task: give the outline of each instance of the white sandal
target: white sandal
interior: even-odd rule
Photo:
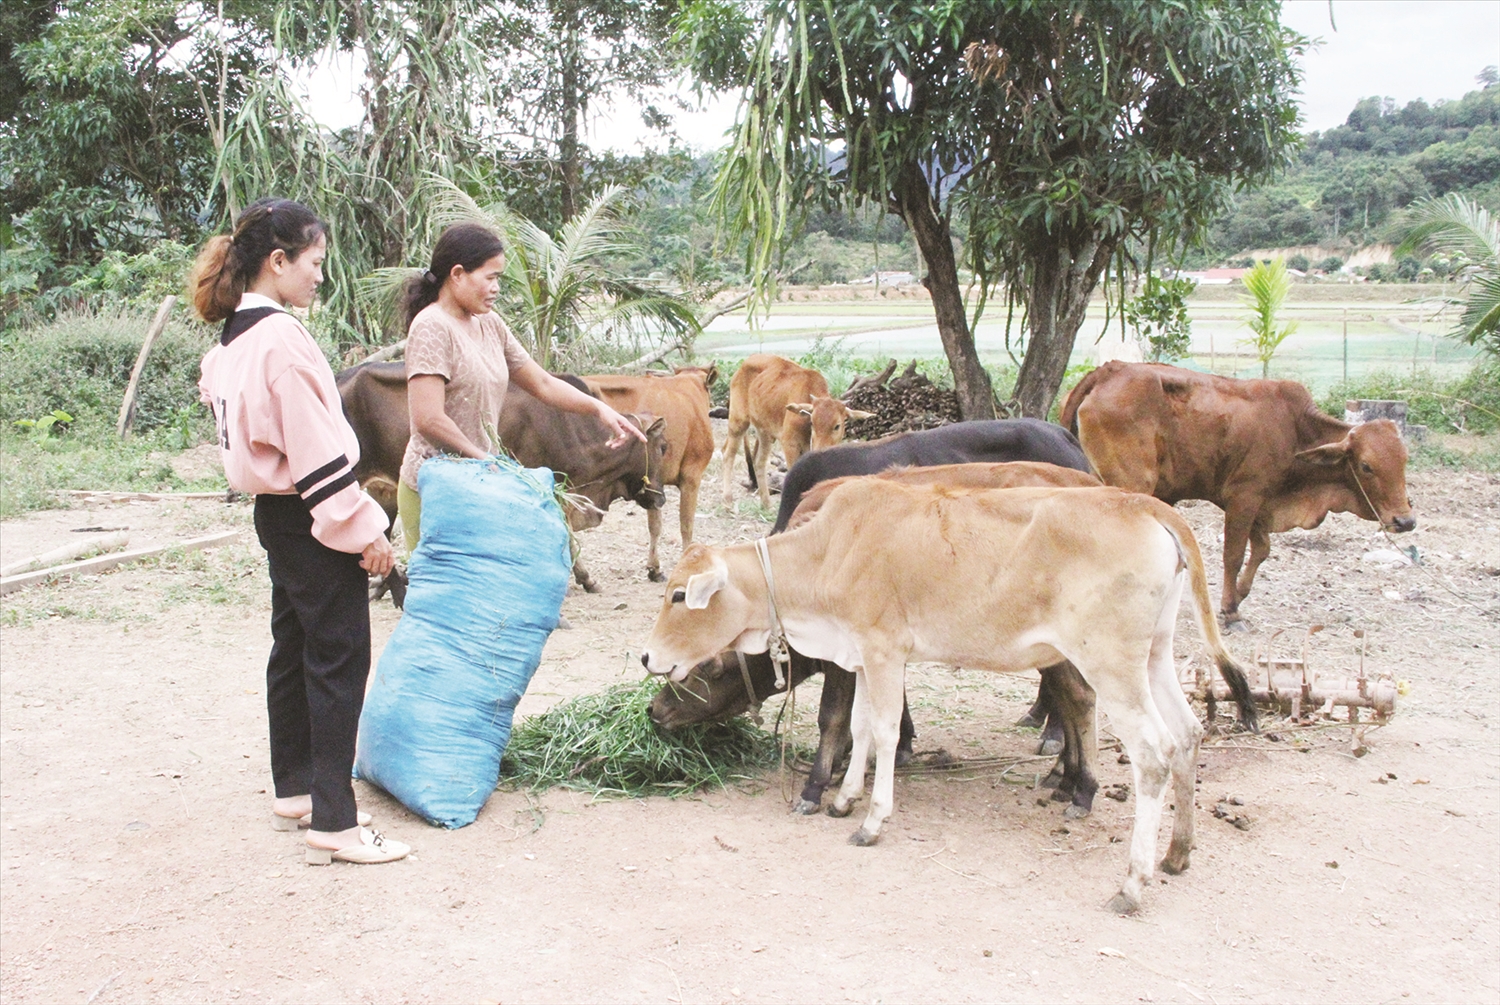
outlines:
[[[360,835],[361,844],[335,850],[308,845],[306,856],[307,865],[330,865],[334,860],[358,864],[381,864],[396,861],[406,857],[410,852],[409,845],[385,838],[381,833],[361,827]]]

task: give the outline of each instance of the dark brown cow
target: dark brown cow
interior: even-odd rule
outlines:
[[[679,488],[679,527],[683,549],[692,543],[699,492],[704,473],[714,454],[714,439],[709,414],[709,388],[717,377],[717,368],[681,367],[671,375],[624,376],[614,375],[590,375],[582,378],[592,392],[620,413],[648,412],[665,420],[666,452],[662,462],[661,483]],[[654,581],[662,580],[657,548],[661,530],[661,508],[648,509],[649,551],[647,561],[648,577]]]
[[[646,413],[626,416],[647,434],[647,443],[634,440],[618,450],[607,445],[612,434],[595,418],[554,409],[512,384],[508,390],[497,431],[505,450],[526,467],[546,467],[567,480],[567,491],[586,500],[588,505],[570,509],[570,522],[575,530],[598,525],[611,502],[624,497],[648,509],[658,507],[664,498],[660,482],[661,462],[666,450],[664,421]],[[346,414],[360,443],[361,459],[354,472],[362,484],[396,483],[410,431],[404,362],[359,365],[340,372],[336,379]],[[589,593],[599,591],[581,562],[575,562],[574,576]],[[395,522],[394,492],[377,495]],[[588,389],[574,376],[561,377],[588,393]]]
[[[1104,483],[1152,495],[1169,503],[1190,499],[1206,499],[1225,511],[1224,576],[1220,614],[1227,623],[1239,620],[1238,605],[1250,591],[1256,571],[1269,553],[1271,533],[1319,526],[1330,512],[1350,512],[1399,534],[1416,527],[1405,485],[1406,449],[1395,423],[1379,420],[1353,426],[1319,412],[1303,384],[1287,380],[1237,380],[1166,365],[1112,361],[1087,374],[1066,399],[1058,420],[1073,430]]]

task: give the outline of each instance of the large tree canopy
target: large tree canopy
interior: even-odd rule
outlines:
[[[771,0],[753,11],[716,0],[699,0],[684,17],[695,71],[709,86],[741,86],[744,98],[737,137],[720,179],[721,203],[736,226],[751,235],[751,275],[769,278],[781,244],[808,207],[832,201],[874,204],[906,219],[924,257],[938,325],[966,418],[995,414],[988,378],[979,363],[957,270],[954,236],[960,235],[984,294],[1000,288],[1024,309],[1027,348],[1011,407],[1023,415],[1046,415],[1057,392],[1090,296],[1109,263],[1137,250],[1189,241],[1223,206],[1232,187],[1262,181],[1283,164],[1295,143],[1297,64],[1304,40],[1280,26],[1275,0],[1229,4],[1200,0],[1142,4],[1121,0],[955,0],[934,4]]]

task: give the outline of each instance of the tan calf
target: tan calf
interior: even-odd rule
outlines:
[[[692,544],[700,485],[715,448],[709,413],[710,404],[708,389],[717,376],[717,368],[681,367],[670,376],[661,375],[635,376],[601,375],[583,377],[590,390],[622,414],[645,411],[665,419],[666,452],[662,460],[661,483],[679,488],[679,524],[682,547]],[[661,509],[647,509],[649,538],[648,577],[656,582],[662,578],[657,546],[661,531]]]
[[[843,441],[847,420],[871,417],[871,413],[848,409],[843,402],[829,395],[827,383],[820,373],[777,355],[757,354],[746,358],[731,380],[728,432],[721,455],[723,501],[726,506],[733,506],[732,476],[734,463],[748,430],[753,427],[756,433],[756,449],[751,471],[757,485],[761,506],[770,508],[770,495],[767,468],[773,442],[779,440],[789,469],[803,453],[832,446]]]
[[[1185,520],[1161,501],[1113,488],[963,490],[870,478],[841,486],[830,495],[817,517],[795,531],[722,550],[693,545],[669,576],[663,606],[641,659],[649,672],[681,680],[699,663],[727,648],[763,653],[778,620],[791,647],[807,656],[830,660],[857,673],[851,764],[830,813],[843,816],[860,793],[872,745],[877,763],[869,813],[851,842],[871,845],[893,808],[893,776],[906,664],[915,659],[1011,673],[1070,660],[1088,682],[1131,758],[1136,805],[1129,869],[1112,909],[1134,912],[1150,879],[1167,782],[1172,781],[1176,808],[1171,843],[1161,868],[1174,874],[1187,868],[1193,840],[1193,805],[1200,726],[1183,696],[1172,658],[1176,616],[1183,590],[1189,589],[1208,648],[1239,700],[1242,719],[1253,726],[1256,716],[1244,675],[1224,649],[1213,613],[1199,549]]]

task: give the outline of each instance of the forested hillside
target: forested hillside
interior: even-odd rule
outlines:
[[[1205,259],[1229,259],[1250,249],[1310,245],[1349,250],[1391,238],[1400,225],[1403,210],[1419,198],[1459,192],[1494,211],[1500,208],[1500,76],[1490,67],[1480,77],[1482,87],[1454,101],[1414,101],[1399,109],[1390,99],[1366,98],[1358,103],[1342,126],[1308,136],[1296,162],[1276,184],[1237,196],[1234,209],[1213,228]]]

